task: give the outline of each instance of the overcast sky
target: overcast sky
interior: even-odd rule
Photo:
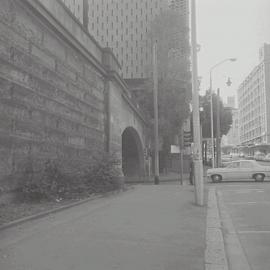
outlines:
[[[199,76],[202,76],[201,95],[209,88],[209,71],[212,66],[224,59],[233,57],[237,58],[237,62],[227,62],[217,68],[213,72],[213,85],[215,89],[219,87],[224,100],[228,96],[236,94],[236,90],[239,85],[248,74],[259,62],[259,49],[263,43],[270,43],[270,0],[197,0],[197,38],[198,42],[201,46],[201,50],[198,54]],[[231,87],[226,86],[227,76],[231,77],[232,83]]]

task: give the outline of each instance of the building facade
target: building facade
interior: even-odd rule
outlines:
[[[137,79],[148,78],[151,76],[152,54],[152,46],[149,37],[149,31],[154,18],[163,10],[169,8],[177,9],[181,15],[185,16],[185,21],[188,27],[189,19],[189,0],[142,0],[138,1],[134,0],[88,0],[87,6],[88,12],[88,28],[89,32],[98,42],[103,47],[111,47],[122,68],[121,74],[124,78],[131,79],[135,78]],[[86,7],[86,0],[62,0],[65,4],[82,23],[83,21],[83,12],[78,12],[84,4],[84,10]]]
[[[82,24],[83,22],[83,16],[84,4],[84,0],[61,0],[65,5],[72,13]]]
[[[264,44],[260,50],[259,64],[255,67],[242,83],[238,90],[239,118],[240,142],[242,145],[253,144],[270,143],[270,107],[266,105],[270,103],[270,44]]]
[[[238,109],[234,108],[231,108],[232,114],[232,124],[230,129],[227,135],[226,136],[226,144],[228,145],[232,145],[236,146],[240,144],[239,126],[239,113]]]
[[[235,97],[236,96],[228,96],[227,99],[226,107],[235,108],[236,108]]]

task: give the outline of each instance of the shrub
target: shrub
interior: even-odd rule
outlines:
[[[24,165],[21,177],[19,180],[19,190],[21,195],[23,199],[38,201],[45,199],[55,199],[59,197],[63,193],[64,193],[68,186],[68,180],[66,176],[62,174],[56,161],[48,160],[45,162],[40,170],[35,170],[33,162],[30,158]]]
[[[74,167],[71,171],[69,167],[69,173],[65,172],[59,162],[52,160],[48,160],[40,166],[40,169],[36,169],[32,159],[28,159],[23,166],[18,187],[19,195],[20,199],[33,201],[50,200],[55,200],[61,198],[73,198],[84,197],[92,193],[100,193],[112,190],[120,189],[122,187],[122,183],[120,179],[119,161],[114,155],[110,155],[102,152],[94,157],[85,170],[77,171]]]
[[[119,159],[117,159],[115,154],[110,154],[101,152],[96,156],[93,159],[91,163],[85,172],[84,178],[86,184],[88,188],[94,192],[103,192],[111,190],[120,189],[122,188],[123,184],[121,180],[121,175],[119,167],[120,163]]]

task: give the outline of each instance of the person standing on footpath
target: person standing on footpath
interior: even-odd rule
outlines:
[[[189,177],[190,185],[193,185],[194,183],[194,166],[193,157],[191,156],[190,162],[190,166]]]

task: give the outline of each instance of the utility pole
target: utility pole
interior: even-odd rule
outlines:
[[[216,167],[219,167],[220,165],[221,160],[220,153],[220,90],[218,87],[217,92],[217,116],[216,123],[217,127],[216,136]]]
[[[199,102],[198,84],[197,63],[197,49],[196,26],[196,0],[191,0],[191,31],[192,53],[192,93],[193,125],[194,147],[193,159],[194,165],[195,187],[195,200],[197,205],[203,206],[204,202],[204,188],[203,175],[202,154],[200,130],[200,125]]]
[[[89,16],[88,12],[89,14],[89,1],[87,0],[83,0],[83,27],[88,31]]]
[[[153,81],[154,85],[153,89],[154,101],[154,136],[155,140],[154,151],[154,158],[155,162],[154,171],[155,169],[154,181],[155,185],[159,185],[159,143],[158,124],[158,81],[157,62],[157,41],[155,40],[153,44]]]
[[[184,132],[183,123],[181,126],[179,140],[179,146],[180,162],[180,182],[182,186],[183,184],[183,158],[184,144]]]
[[[215,168],[215,149],[214,145],[215,147],[214,134],[214,126],[213,122],[214,124],[213,117],[213,98],[212,81],[212,69],[210,72],[210,103],[211,119],[211,137],[212,153],[212,168]]]

